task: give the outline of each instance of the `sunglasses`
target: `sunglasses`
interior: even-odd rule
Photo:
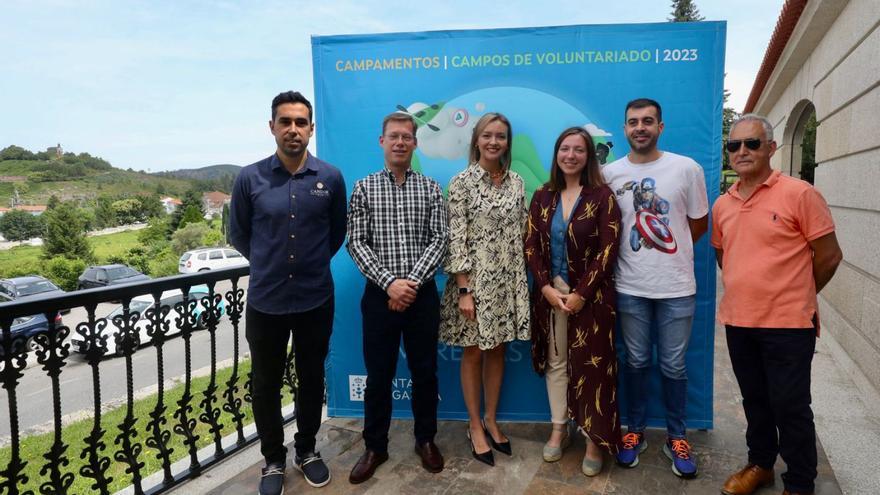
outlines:
[[[726,150],[731,153],[737,152],[743,143],[750,150],[756,150],[760,148],[762,141],[758,138],[749,138],[751,139],[739,140],[731,140],[726,143]]]

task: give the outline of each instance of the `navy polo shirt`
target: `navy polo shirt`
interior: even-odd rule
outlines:
[[[333,283],[329,262],[344,242],[346,227],[346,191],[343,176],[337,168],[308,154],[303,167],[295,174],[289,173],[275,154],[243,168],[236,179],[232,194],[229,231],[230,242],[250,261],[248,304],[258,311],[269,314],[286,314],[303,312],[320,306],[333,295]]]

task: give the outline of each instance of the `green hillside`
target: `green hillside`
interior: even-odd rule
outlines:
[[[21,160],[0,160],[0,176],[19,176],[27,179],[10,182],[0,182],[0,205],[8,206],[14,193],[14,188],[18,190],[21,202],[25,204],[45,204],[52,194],[63,200],[77,199],[75,200],[89,199],[102,195],[142,194],[147,193],[178,196],[193,187],[193,181],[171,177],[161,177],[139,172],[111,168],[107,170],[97,170],[84,167],[80,170],[58,161]]]
[[[237,176],[242,167],[238,165],[228,164],[219,164],[199,168],[174,170],[175,171],[156,172],[154,175],[166,177],[174,177],[188,179],[195,179],[204,180],[219,179],[225,176]]]
[[[60,152],[53,147],[36,153],[14,144],[0,150],[0,206],[9,206],[16,190],[20,204],[46,204],[52,195],[63,201],[68,200],[86,201],[100,196],[119,197],[148,194],[180,196],[190,189],[205,191],[218,189],[227,193],[240,167],[233,165],[216,165],[195,170],[191,173],[184,171],[161,175],[118,169],[102,158],[86,153]]]

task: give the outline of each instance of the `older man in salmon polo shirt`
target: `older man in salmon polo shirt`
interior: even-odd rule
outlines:
[[[730,358],[742,394],[747,426],[748,465],[726,481],[721,493],[732,495],[749,494],[773,482],[776,457],[780,454],[787,466],[787,472],[783,474],[784,494],[813,494],[817,462],[815,431],[811,406],[810,381],[811,363],[819,327],[816,295],[832,277],[842,258],[830,212],[821,194],[808,183],[782,174],[770,167],[770,158],[776,150],[772,126],[766,118],[748,113],[733,124],[726,147],[732,165],[740,180],[714,204],[712,240],[722,272],[725,291],[718,312],[718,320],[725,325]]]

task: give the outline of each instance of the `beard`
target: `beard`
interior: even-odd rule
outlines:
[[[635,137],[627,136],[627,139],[631,149],[634,151],[639,152],[649,151],[656,148],[659,138],[658,134],[650,137],[648,141],[641,143],[635,140]]]

